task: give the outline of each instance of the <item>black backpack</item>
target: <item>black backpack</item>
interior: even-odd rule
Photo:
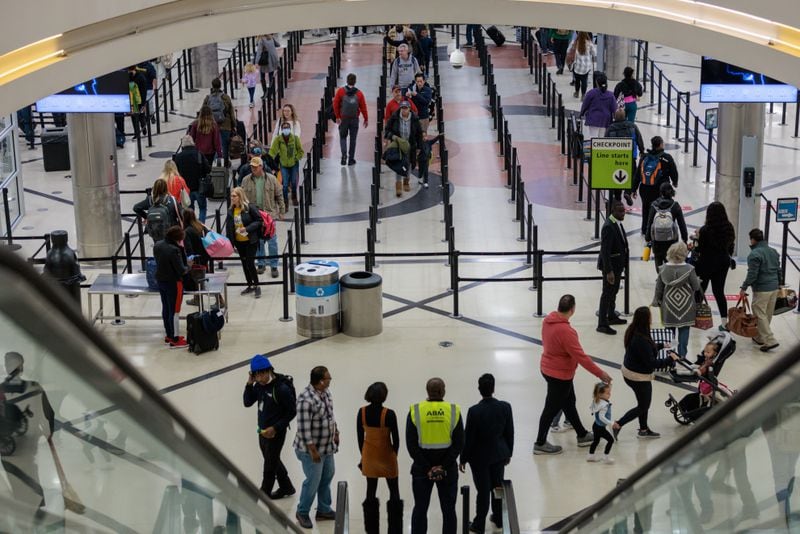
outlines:
[[[166,230],[171,226],[172,219],[170,207],[167,202],[160,202],[152,204],[147,213],[146,233],[156,242],[165,239]]]
[[[274,373],[274,380],[272,386],[272,397],[274,402],[278,404],[277,400],[276,395],[277,388],[280,383],[287,385],[289,390],[291,394],[291,404],[296,406],[296,392],[292,376],[278,373]]]
[[[358,117],[359,111],[358,89],[354,87],[353,88],[345,87],[344,95],[341,101],[340,112],[341,118],[345,119],[349,119]]]

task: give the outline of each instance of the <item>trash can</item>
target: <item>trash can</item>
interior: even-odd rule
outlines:
[[[41,138],[43,161],[45,171],[57,171],[70,170],[70,161],[69,152],[68,133],[66,128],[47,128],[41,133]]]
[[[314,260],[299,264],[295,268],[295,282],[297,333],[302,336],[314,338],[320,338],[332,336],[339,332],[339,314],[340,310],[339,295],[339,266],[336,262],[324,260]]]
[[[355,337],[366,337],[378,335],[382,332],[382,277],[376,274],[362,271],[345,274],[340,281],[341,290],[342,332],[347,335]]]

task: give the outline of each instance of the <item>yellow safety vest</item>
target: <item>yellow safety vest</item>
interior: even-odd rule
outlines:
[[[410,411],[412,422],[417,428],[419,446],[424,449],[446,449],[451,445],[452,441],[451,437],[460,417],[460,408],[457,404],[440,401],[425,401],[411,406]]]

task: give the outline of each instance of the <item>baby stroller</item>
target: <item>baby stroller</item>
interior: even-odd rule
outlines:
[[[677,383],[698,383],[698,390],[688,394],[678,401],[670,394],[665,404],[677,422],[683,425],[688,425],[696,421],[715,405],[733,395],[734,391],[717,379],[726,361],[736,351],[736,343],[728,332],[722,332],[710,337],[708,343],[716,345],[717,353],[709,362],[703,353],[699,354],[694,364],[684,359],[675,361],[683,370],[674,369],[669,372],[673,381]],[[705,364],[706,369],[704,374],[700,374]]]

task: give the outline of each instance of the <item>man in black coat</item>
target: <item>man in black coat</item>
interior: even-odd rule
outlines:
[[[198,220],[203,224],[205,221],[207,210],[207,199],[205,195],[201,193],[200,186],[201,180],[210,173],[210,167],[207,160],[197,150],[193,139],[189,134],[182,138],[180,151],[174,154],[172,158],[176,165],[178,172],[184,179],[190,191],[191,207],[193,211],[197,202],[199,209]]]
[[[634,147],[634,161],[637,161],[638,157],[645,152],[645,147],[642,135],[635,123],[626,119],[625,108],[620,108],[615,112],[613,121],[606,130],[606,137],[621,138],[632,138]],[[616,190],[611,192],[612,198],[616,200],[620,200],[623,194],[623,190]],[[629,192],[624,192],[626,203],[631,206],[633,202]]]
[[[420,150],[426,135],[422,132],[420,120],[411,110],[410,104],[404,100],[400,105],[399,109],[391,116],[387,123],[384,136],[387,141],[392,141],[398,138],[408,141],[409,145],[408,158],[409,164],[408,168],[409,170],[415,167],[417,159],[417,152]],[[409,192],[411,188],[407,171],[405,175],[398,174],[396,181],[396,193],[398,197],[401,196],[403,191]]]
[[[495,380],[492,374],[482,374],[478,381],[478,388],[483,400],[468,409],[465,431],[465,445],[461,455],[460,470],[464,473],[466,463],[470,464],[477,493],[475,516],[469,527],[470,532],[484,533],[485,529],[485,522],[491,498],[491,520],[498,528],[502,528],[502,518],[501,501],[492,495],[493,488],[502,487],[504,476],[504,467],[509,463],[513,453],[514,431],[512,409],[509,403],[494,398]]]
[[[597,267],[602,271],[603,279],[602,293],[600,299],[597,331],[609,335],[613,335],[617,332],[609,326],[625,324],[627,321],[618,317],[615,310],[615,300],[620,287],[621,276],[628,261],[629,251],[627,237],[621,221],[625,218],[625,210],[623,204],[619,201],[613,201],[611,211],[601,230],[601,244]]]

